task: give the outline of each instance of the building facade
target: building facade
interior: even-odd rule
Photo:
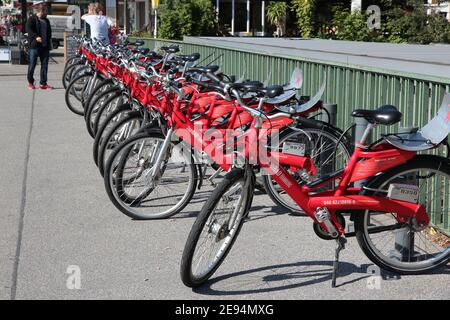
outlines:
[[[437,0],[427,0],[428,2],[428,9],[427,9],[429,14],[433,11],[441,13],[444,17],[445,16],[448,21],[450,21],[450,2],[441,2]]]
[[[155,24],[155,11],[152,2],[156,8],[160,2],[153,0],[48,0],[52,5],[52,14],[67,14],[66,10],[69,5],[76,5],[80,6],[82,15],[90,2],[97,1],[102,3],[106,9],[106,14],[113,19],[118,27],[128,33],[132,33],[136,31],[145,30],[153,33]],[[269,1],[259,0],[211,0],[215,6],[219,19],[220,25],[232,35],[239,36],[270,36],[274,34],[274,27],[269,24],[266,17],[267,6]],[[443,3],[437,0],[425,0],[428,4],[428,12],[438,11],[450,21],[450,2]],[[350,7],[352,11],[357,11],[367,6],[367,1],[361,0],[340,0],[339,2],[344,4]],[[317,5],[320,6],[321,20],[326,21],[329,8],[335,1],[332,0],[328,1],[319,1]],[[289,21],[289,14],[285,25],[291,26],[295,26],[295,21]],[[289,2],[292,0],[275,0],[278,1]],[[289,32],[292,34],[296,32]]]

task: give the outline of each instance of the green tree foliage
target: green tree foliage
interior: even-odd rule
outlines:
[[[271,24],[277,28],[277,30],[281,31],[281,34],[284,26],[284,22],[286,18],[288,6],[285,2],[282,2],[270,1],[267,6],[266,13],[267,18],[270,24]]]
[[[216,35],[218,28],[217,17],[212,2],[209,0],[165,0],[161,6],[159,17],[160,23],[158,37],[166,39],[181,39],[185,35],[191,36]]]
[[[406,8],[396,7],[387,12],[386,27],[387,41],[395,43],[414,43],[425,44],[443,42],[449,43],[450,25],[444,17],[437,13],[433,13],[428,15],[422,1],[414,0],[409,0]]]
[[[435,13],[431,15],[430,14],[427,26],[425,30],[427,37],[426,41],[429,41],[433,43],[450,43],[450,23],[441,15]]]
[[[297,25],[301,34],[302,38],[309,38],[314,36],[315,26],[314,20],[315,14],[315,4],[316,0],[292,0],[291,5],[292,9],[295,13],[297,20]]]
[[[441,15],[437,13],[427,14],[426,8],[422,0],[369,0],[370,4],[375,4],[381,7],[381,30],[371,29],[367,26],[368,15],[364,11],[351,13],[347,6],[335,6],[333,12],[333,18],[330,25],[322,27],[321,32],[319,36],[323,38],[333,38],[341,40],[364,41],[381,41],[395,43],[417,43],[421,44],[436,43],[450,43],[450,23]]]
[[[339,7],[335,8],[333,17],[332,22],[334,29],[333,37],[338,40],[361,41],[383,41],[383,38],[378,31],[370,28],[367,23],[369,16],[364,12],[350,12],[350,9]]]
[[[336,11],[336,12],[333,18],[333,24],[336,29],[335,33],[336,39],[342,40],[363,41],[369,41],[370,39],[371,32],[366,23],[367,18],[366,15],[360,12],[355,12],[351,13],[350,10],[344,10],[340,11]]]

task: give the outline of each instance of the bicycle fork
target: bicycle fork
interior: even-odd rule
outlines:
[[[165,157],[169,148],[171,142],[173,130],[173,128],[169,128],[165,139],[162,145],[158,154],[152,170],[150,176],[152,180],[159,175],[161,168],[160,168],[164,157]]]

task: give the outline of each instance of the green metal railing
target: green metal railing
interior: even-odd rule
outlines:
[[[377,128],[374,133],[375,138],[381,131],[395,132],[399,126],[422,126],[435,116],[442,101],[444,93],[450,91],[450,78],[441,78],[411,73],[405,73],[378,68],[367,67],[288,56],[276,56],[268,55],[243,47],[238,49],[214,45],[189,43],[189,40],[183,41],[178,41],[154,39],[144,39],[147,47],[153,49],[164,45],[178,43],[183,53],[200,53],[202,57],[209,57],[203,64],[218,58],[214,63],[220,65],[222,71],[229,75],[234,75],[238,78],[245,73],[245,79],[264,81],[271,74],[271,83],[282,84],[288,82],[295,67],[302,68],[304,77],[301,95],[314,95],[326,77],[326,90],[322,100],[327,103],[334,103],[338,104],[337,126],[344,129],[352,124],[351,111],[357,108],[375,108],[384,104],[393,104],[404,114],[401,123],[397,126]],[[436,214],[431,218],[433,222],[450,232],[448,215]],[[443,200],[445,204],[450,204],[450,194],[448,191]],[[440,153],[444,150],[437,150],[433,153]]]
[[[144,39],[147,46],[153,49],[168,44],[175,43],[179,44],[183,53],[199,52],[202,57],[212,56],[204,62],[205,64],[217,57],[220,58],[214,62],[221,66],[221,70],[230,75],[236,75],[238,79],[243,73],[248,79],[264,81],[271,72],[271,82],[279,84],[288,82],[294,68],[298,67],[303,70],[304,80],[302,95],[313,95],[318,89],[325,76],[327,85],[323,100],[328,103],[335,103],[339,106],[337,125],[342,128],[346,127],[353,121],[349,115],[355,108],[375,108],[384,104],[396,105],[403,114],[403,119],[399,126],[422,126],[434,117],[440,105],[444,93],[450,91],[450,78],[440,78],[410,73],[406,74],[382,69],[365,67],[286,56],[270,56],[249,50],[245,48],[240,49],[194,44],[188,42],[167,40]]]

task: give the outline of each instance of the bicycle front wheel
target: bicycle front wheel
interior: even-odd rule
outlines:
[[[108,130],[103,131],[104,135],[100,137],[98,141],[97,160],[98,167],[102,176],[105,175],[103,171],[106,163],[114,149],[118,146],[124,141],[138,132],[142,128],[143,118],[139,111],[128,111],[127,115],[122,113],[123,119],[118,119],[117,123],[110,122],[113,126]]]
[[[99,165],[98,160],[105,137],[108,133],[117,123],[123,119],[128,116],[128,114],[132,111],[129,104],[124,104],[119,106],[116,111],[108,116],[108,117],[100,127],[96,133],[93,145],[93,155],[95,163],[97,166]],[[101,171],[103,173],[103,165]],[[105,161],[106,164],[107,157]]]
[[[171,152],[175,146],[172,145],[167,153],[163,155],[163,160],[160,167],[155,166],[165,138],[160,129],[155,128],[132,136],[114,149],[105,167],[104,176],[105,185],[108,195],[115,206],[125,214],[135,219],[159,219],[169,217],[181,211],[191,200],[197,184],[197,170],[190,155]]]
[[[219,185],[205,203],[192,228],[188,237],[183,253],[180,272],[183,283],[189,287],[198,287],[208,280],[222,263],[229,252],[239,233],[252,203],[255,179],[252,172],[246,174],[246,171],[242,169],[234,169],[227,174]]]
[[[68,86],[65,94],[65,98],[66,104],[69,109],[76,114],[80,115],[84,115],[85,111],[82,103],[84,90],[87,85],[92,78],[92,74],[85,74],[83,73],[72,80]]]
[[[390,186],[394,184],[403,184],[418,187],[419,191],[418,203],[424,206],[431,222],[428,226],[422,226],[413,218],[406,222],[399,222],[395,212],[367,211],[359,212],[354,214],[356,235],[360,246],[369,259],[382,268],[401,274],[417,274],[427,272],[446,264],[450,259],[450,238],[444,233],[450,230],[449,222],[450,210],[450,164],[447,159],[435,156],[425,155],[419,155],[401,166],[391,169],[374,179],[368,186],[373,191],[365,190],[362,194],[386,197]]]

